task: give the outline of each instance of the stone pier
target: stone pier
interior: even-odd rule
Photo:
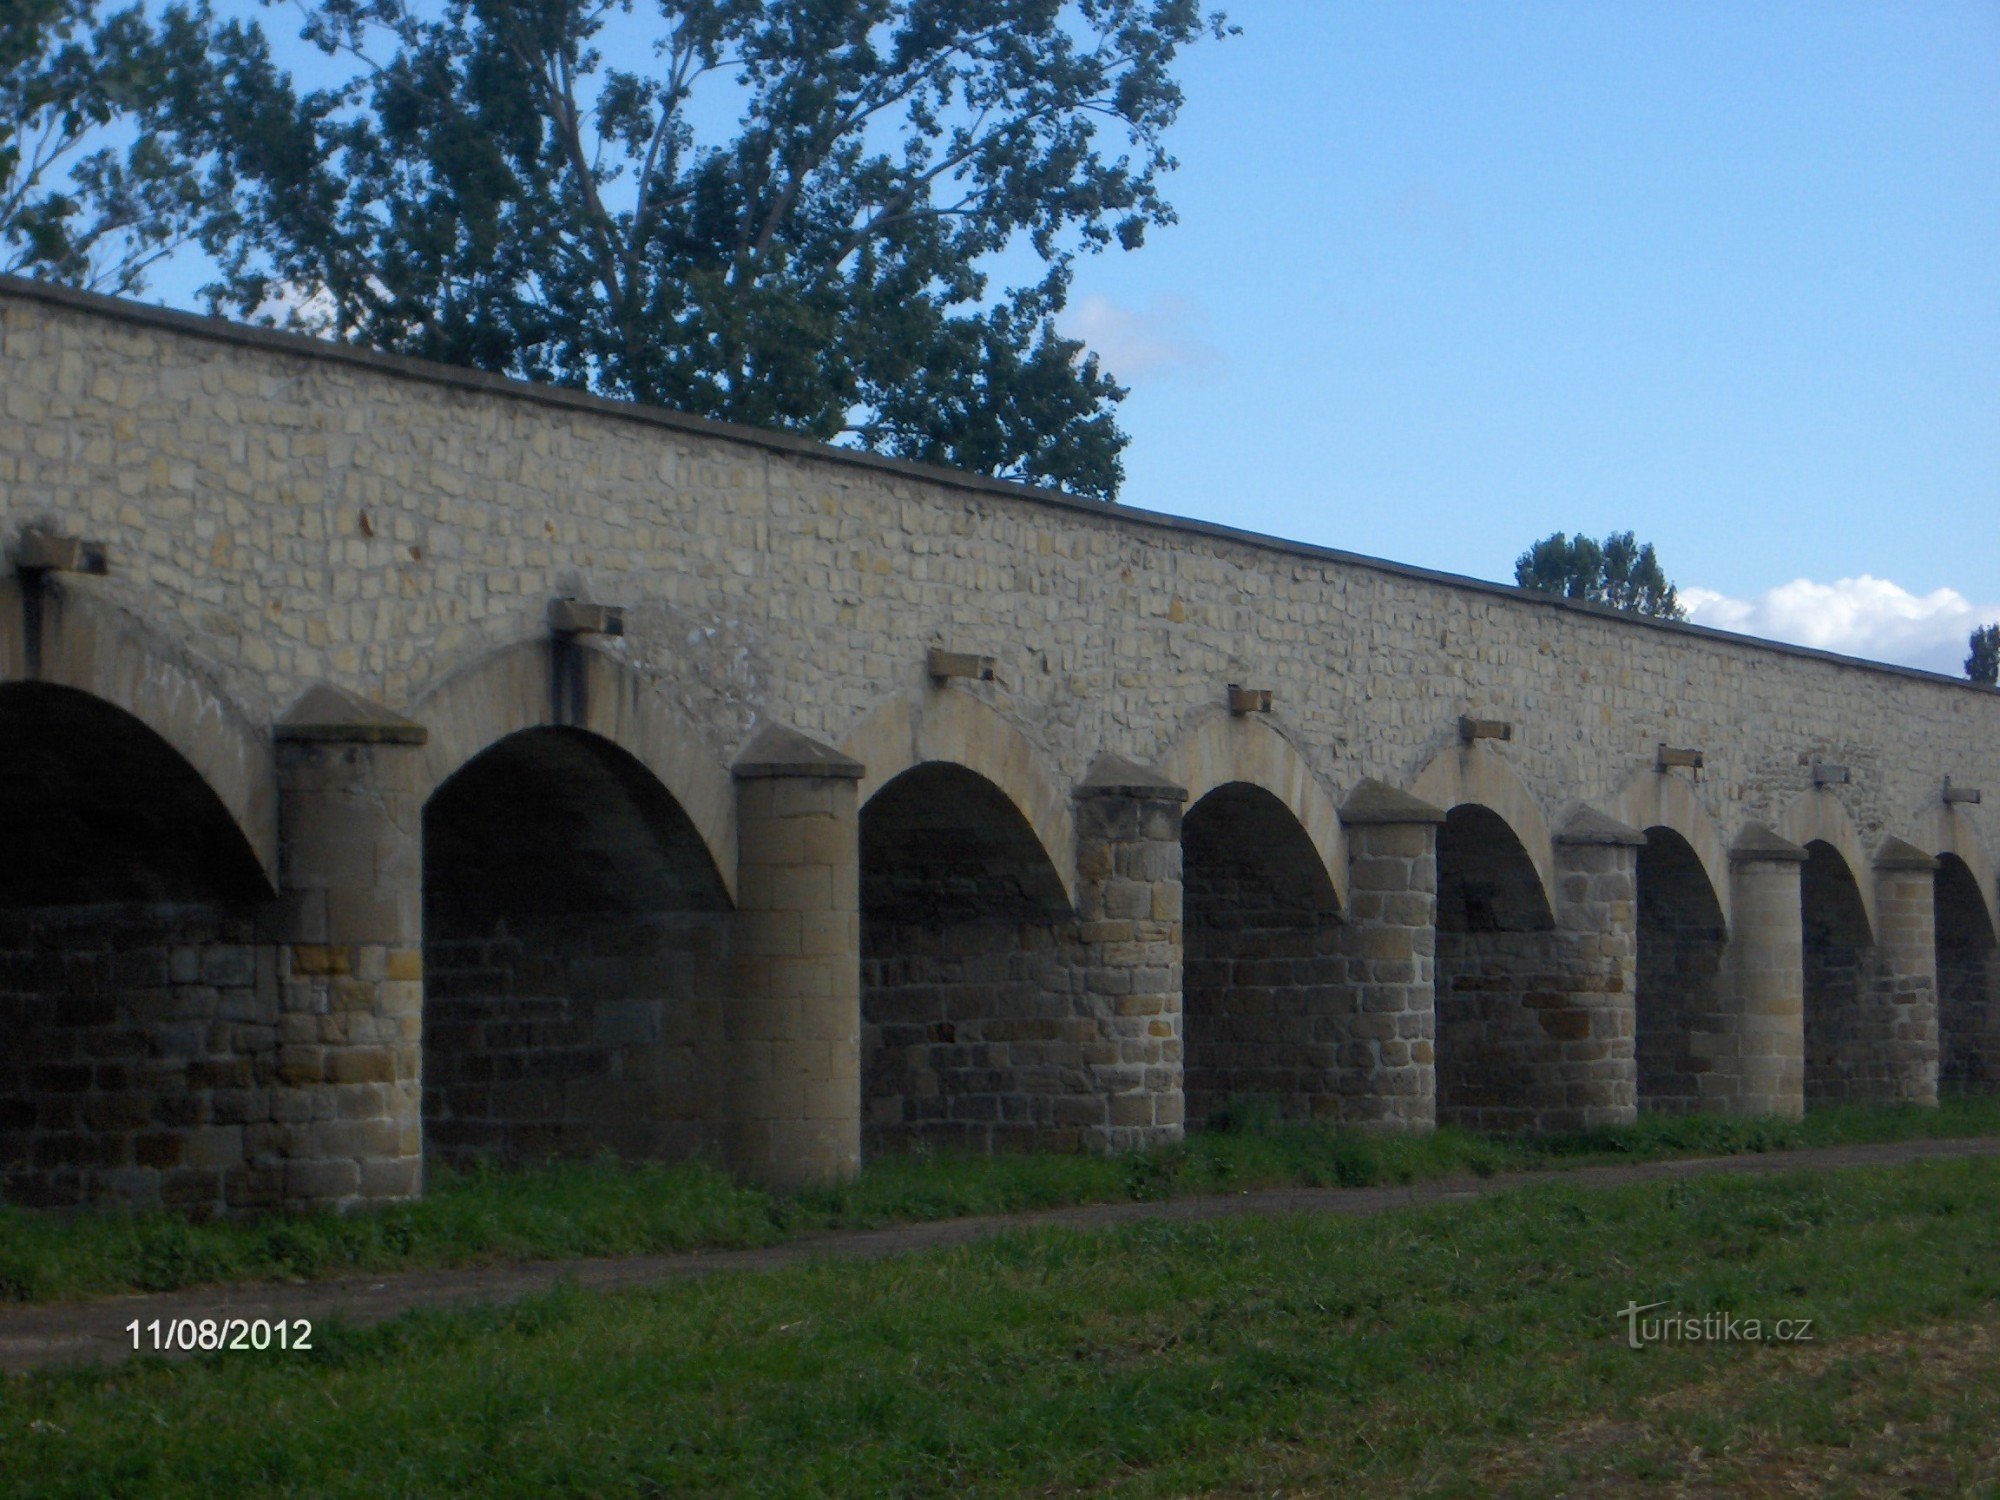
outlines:
[[[230,1195],[232,1203],[341,1206],[413,1197],[422,1189],[422,870],[417,750],[425,738],[421,727],[341,690],[322,686],[305,695],[277,727],[281,842],[281,892],[267,919],[276,947],[278,994],[272,1121],[245,1129],[242,1182]]]
[[[1092,1085],[1073,1106],[1094,1116],[1086,1126],[1086,1142],[1099,1149],[1127,1149],[1180,1138],[1184,1124],[1182,1077],[1182,875],[1181,822],[1187,792],[1150,770],[1115,756],[1104,756],[1077,790],[1079,985],[1095,1010],[1099,1037],[1085,1048],[1085,1069]]]
[[[1804,1112],[1804,990],[1801,875],[1808,853],[1760,825],[1746,829],[1730,850],[1732,924],[1726,962],[1730,1007],[1704,1049],[1712,1053],[1711,1084],[1703,1105],[1719,1113],[1799,1118]]]
[[[735,987],[724,1008],[734,1100],[728,1127],[730,1165],[747,1176],[781,1189],[849,1180],[860,1166],[860,936],[856,792],[861,766],[794,731],[770,727],[752,742],[734,768],[738,784],[738,906],[733,934]]]
[[[1338,1119],[1375,1128],[1430,1130],[1436,1123],[1435,1057],[1436,835],[1445,813],[1419,799],[1378,782],[1364,781],[1341,807],[1350,861],[1350,909],[1342,936],[1350,1014],[1339,1056]]]

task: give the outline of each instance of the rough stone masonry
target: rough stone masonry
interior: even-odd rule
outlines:
[[[420,1193],[425,1160],[704,1153],[767,1182],[834,1180],[878,1150],[1139,1147],[1247,1108],[1385,1129],[1582,1127],[1656,1110],[1794,1114],[1824,1099],[1911,1100],[2000,1081],[1992,829],[1972,790],[2000,783],[2000,698],[1968,683],[1523,595],[1517,590],[585,397],[0,278],[0,1197],[17,1203],[161,1202],[199,1213],[382,1201]]]

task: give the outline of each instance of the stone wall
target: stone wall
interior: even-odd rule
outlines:
[[[1802,872],[1804,967],[1805,1100],[1808,1108],[1820,1103],[1860,1101],[1869,1097],[1872,1083],[1867,1043],[1874,1030],[1869,1014],[1875,967],[1871,933],[1854,876],[1831,846],[1815,842]]]
[[[1338,1118],[1343,1089],[1356,1093],[1376,1060],[1356,1035],[1357,1000],[1347,981],[1346,930],[1327,872],[1292,814],[1267,792],[1237,784],[1214,791],[1190,812],[1184,824],[1184,929],[1183,990],[1186,1111],[1191,1125],[1203,1125],[1237,1099],[1260,1099],[1284,1118]]]
[[[426,1157],[459,1166],[483,1157],[514,1163],[611,1152],[632,1159],[673,1160],[722,1149],[726,1057],[722,1029],[727,951],[726,921],[714,913],[665,912],[588,918],[560,914],[535,921],[502,919],[481,936],[456,936],[440,921],[426,940],[424,1111]]]
[[[1687,841],[1667,829],[1650,830],[1637,862],[1638,923],[1636,949],[1635,1046],[1638,1098],[1641,1109],[1666,1113],[1694,1113],[1715,1096],[1710,1075],[1717,1060],[1717,1039],[1728,1034],[1732,1009],[1724,963],[1727,930],[1716,894]]]
[[[1090,1070],[1109,1061],[1091,998],[1070,981],[1080,948],[1077,920],[1055,870],[1027,824],[996,787],[962,768],[932,764],[905,773],[873,797],[861,815],[862,990],[864,1150],[901,1149],[920,1144],[968,1149],[1078,1148],[1087,1129],[1104,1125],[1102,1098]]]
[[[427,1155],[461,1165],[481,1154],[513,1162],[614,1151],[631,1156],[669,1159],[723,1146],[724,1000],[728,987],[730,902],[692,824],[629,756],[573,731],[545,728],[513,736],[467,765],[428,801],[424,826],[425,1114]]]
[[[1705,749],[1697,800],[1728,841],[1749,820],[1775,823],[1820,758],[1850,766],[1841,796],[1866,846],[1911,828],[1944,779],[2000,786],[2000,699],[1961,685],[1685,628],[1641,624],[1416,570],[845,454],[818,446],[186,320],[6,282],[0,298],[0,536],[51,517],[110,546],[110,576],[61,580],[69,593],[128,613],[207,672],[252,719],[270,723],[312,682],[326,680],[402,712],[490,652],[544,636],[547,600],[575,593],[627,606],[626,635],[600,646],[657,689],[722,768],[773,718],[837,746],[886,702],[924,686],[924,651],[936,643],[995,656],[993,681],[962,685],[1024,734],[1060,785],[1073,786],[1106,750],[1156,766],[1232,680],[1271,688],[1276,719],[1336,800],[1366,776],[1406,787],[1470,713],[1513,720],[1518,732],[1502,753],[1552,816],[1574,800],[1606,807],[1664,742]]]
[[[0,547],[32,525],[105,542],[110,569],[0,576],[0,813],[28,853],[0,875],[6,1001],[33,1050],[130,1046],[128,1017],[160,1008],[205,1031],[157,1035],[146,1105],[89,1103],[125,1084],[117,1057],[0,1086],[0,1160],[78,1170],[22,1190],[244,1206],[366,1203],[418,1191],[427,1108],[434,1152],[672,1154],[713,1144],[738,1169],[784,1184],[846,1176],[868,1143],[1146,1145],[1236,1092],[1271,1095],[1288,1113],[1379,1125],[1577,1126],[1630,1119],[1636,1104],[1794,1114],[1805,1098],[1923,1098],[1937,1075],[1995,1077],[1990,962],[1932,858],[1956,860],[1991,931],[1994,841],[1977,807],[1942,790],[2000,780],[2000,695],[1961,683],[1535,598],[1506,588],[612,404],[0,281]],[[550,633],[557,598],[622,605],[622,634]],[[252,989],[205,979],[232,950],[252,951]],[[1843,894],[1802,861],[1809,843],[1862,881]],[[1701,748],[1701,776],[1657,771],[1661,744]],[[1231,683],[1269,691],[1267,714],[1224,707]],[[69,974],[85,999],[73,1029],[50,997]],[[1505,738],[1463,739],[1461,717],[1504,721]],[[55,1144],[92,1108],[105,1138]],[[1686,847],[1671,871],[1653,853],[1666,832]]]
[[[0,1201],[33,1206],[69,1206],[106,1199],[206,1213],[223,1209],[245,1162],[245,1128],[271,1122],[277,1046],[271,949],[257,946],[253,913],[212,903],[126,903],[0,910],[0,1161]]]
[[[1071,983],[1080,948],[1075,919],[909,921],[863,916],[862,975],[864,1153],[928,1146],[975,1150],[1080,1149],[1106,1125],[1104,1099],[1095,1070],[1118,1061],[1116,1043],[1105,1036],[1090,999]]]
[[[1438,850],[1437,1079],[1439,1121],[1481,1130],[1576,1129],[1631,1121],[1637,1104],[1634,1046],[1636,849],[1624,834],[1558,845],[1556,898],[1552,909],[1523,850],[1494,815],[1477,807],[1454,808],[1440,833]]]

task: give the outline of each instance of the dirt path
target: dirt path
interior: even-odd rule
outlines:
[[[2000,1156],[2000,1136],[1813,1149],[1436,1180],[1407,1186],[1354,1189],[1287,1189],[1115,1203],[822,1234],[763,1248],[610,1259],[544,1261],[295,1283],[247,1283],[74,1303],[0,1309],[0,1371],[16,1373],[53,1365],[121,1362],[134,1354],[128,1324],[191,1318],[379,1322],[414,1308],[511,1301],[565,1284],[592,1290],[627,1288],[717,1272],[772,1270],[819,1258],[867,1260],[964,1244],[1007,1229],[1056,1226],[1100,1228],[1141,1220],[1192,1221],[1242,1214],[1326,1213],[1369,1215],[1396,1208],[1477,1198],[1530,1184],[1559,1182],[1594,1188],[1709,1174],[1759,1175],[1802,1169],[1898,1164],[1918,1160]]]

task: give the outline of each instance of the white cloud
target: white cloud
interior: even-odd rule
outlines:
[[[1224,362],[1220,351],[1206,337],[1207,315],[1185,298],[1160,297],[1141,309],[1126,308],[1099,294],[1080,299],[1057,319],[1060,331],[1068,337],[1080,339],[1099,355],[1105,369],[1121,382],[1155,374],[1200,376],[1211,372]]]
[[[1799,578],[1745,601],[1697,586],[1678,591],[1691,622],[1797,644],[1954,675],[1962,673],[1969,633],[1980,625],[2000,621],[2000,604],[1975,604],[1948,587],[1918,596],[1890,581],[1865,574],[1825,584]]]

